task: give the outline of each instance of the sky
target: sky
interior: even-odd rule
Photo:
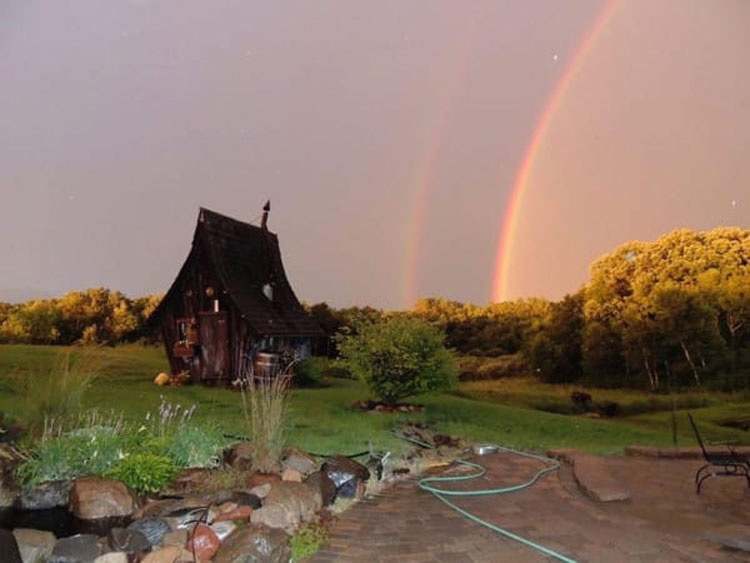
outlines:
[[[279,236],[287,274],[300,300],[343,306],[409,307],[420,295],[476,302],[534,296],[556,299],[586,283],[590,262],[628,240],[651,240],[675,228],[750,227],[750,75],[748,71],[750,3],[745,0],[475,0],[353,1],[141,0],[2,0],[0,8],[0,300],[17,301],[103,285],[136,296],[167,290],[187,255],[200,205],[245,221],[257,221],[266,198],[273,202],[269,225]],[[492,285],[502,264],[506,273],[502,292]]]

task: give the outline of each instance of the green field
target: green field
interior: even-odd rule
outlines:
[[[671,398],[627,391],[590,391],[595,400],[618,401],[626,415],[608,420],[542,411],[565,409],[572,388],[541,384],[525,379],[462,383],[457,391],[414,398],[427,408],[420,414],[371,414],[353,410],[352,403],[368,397],[367,389],[359,382],[341,379],[329,379],[325,388],[293,390],[289,442],[316,453],[350,453],[366,449],[369,440],[375,448],[402,451],[406,446],[387,432],[409,420],[430,423],[441,431],[479,441],[489,441],[511,446],[541,450],[553,447],[572,447],[599,453],[616,453],[629,444],[658,445],[666,446],[672,444],[670,419]],[[154,413],[163,394],[168,400],[186,406],[197,404],[196,419],[213,421],[229,434],[243,435],[247,432],[239,393],[230,390],[195,386],[158,388],[152,382],[155,374],[167,367],[162,349],[132,345],[96,349],[104,372],[86,395],[85,405],[103,410],[116,409],[133,421],[143,420],[148,412]],[[690,407],[710,440],[734,439],[741,443],[750,443],[750,432],[719,426],[721,422],[746,416],[750,406],[747,395],[725,395],[714,393],[677,395],[677,407]],[[53,364],[64,348],[40,346],[0,345],[0,410],[23,421],[28,406],[8,383],[11,377],[33,373],[41,366]],[[677,411],[679,445],[695,445],[683,412]]]

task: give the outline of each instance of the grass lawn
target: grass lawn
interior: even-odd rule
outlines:
[[[425,411],[417,414],[370,414],[354,410],[350,406],[357,400],[368,398],[367,388],[359,382],[332,378],[324,388],[293,390],[289,442],[316,453],[352,453],[366,449],[369,440],[375,448],[398,452],[407,449],[406,444],[390,435],[388,431],[408,421],[420,421],[433,424],[441,431],[480,441],[498,442],[505,445],[542,450],[553,447],[572,447],[599,453],[616,453],[628,444],[671,445],[669,413],[662,411],[607,420],[542,412],[528,399],[536,395],[557,394],[558,400],[571,392],[563,387],[545,386],[541,389],[526,389],[526,398],[521,399],[521,381],[515,395],[507,390],[492,394],[487,382],[462,384],[458,392],[429,395],[413,399],[426,405]],[[163,349],[134,346],[96,349],[106,374],[96,381],[86,396],[85,406],[122,411],[132,421],[142,420],[148,411],[154,413],[163,394],[169,401],[187,406],[197,404],[196,419],[214,423],[230,434],[245,435],[247,431],[241,405],[241,394],[229,390],[196,386],[157,388],[152,382],[155,374],[167,368]],[[31,373],[40,366],[52,364],[64,348],[59,347],[0,345],[0,410],[22,419],[28,407],[6,382],[13,374]],[[723,428],[712,424],[735,412],[747,411],[748,404],[721,405],[722,395],[707,395],[705,407],[697,410],[698,420],[706,424],[707,435],[712,439],[736,438],[745,443],[750,442],[747,432]],[[681,423],[679,429],[681,445],[694,444],[687,426]],[[624,402],[625,392],[613,392]]]

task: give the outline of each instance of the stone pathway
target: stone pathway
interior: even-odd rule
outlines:
[[[559,473],[546,476],[531,489],[500,496],[460,498],[455,503],[483,519],[581,562],[633,562],[750,561],[750,553],[725,548],[705,538],[712,531],[750,525],[750,495],[742,479],[712,479],[705,484],[700,496],[695,495],[692,482],[695,471],[701,462],[694,460],[656,460],[622,456],[607,459],[606,471],[632,492],[632,498],[624,502],[596,503],[580,492],[569,466],[564,465]],[[329,545],[310,560],[319,563],[345,561],[382,562],[388,561],[443,562],[551,561],[548,557],[471,522],[416,486],[414,480],[398,484],[376,499],[361,502],[343,515],[334,525]],[[459,489],[493,488],[525,481],[538,470],[540,463],[499,452],[480,459],[489,472],[484,478],[450,486]]]

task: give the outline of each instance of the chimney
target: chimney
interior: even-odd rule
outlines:
[[[270,209],[270,200],[268,200],[265,204],[263,208],[263,212],[261,224],[261,228],[264,230],[267,230],[267,222],[268,216]]]

